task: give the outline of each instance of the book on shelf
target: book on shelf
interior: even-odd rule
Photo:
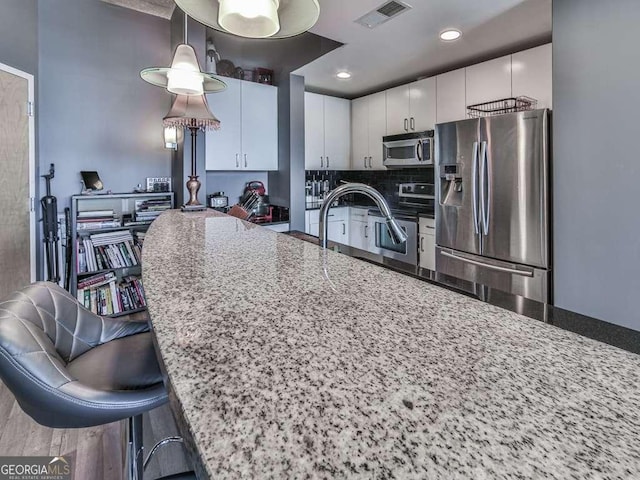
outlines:
[[[138,221],[152,221],[164,211],[171,209],[172,206],[171,197],[161,197],[163,198],[158,198],[142,200],[137,200],[135,204],[134,220]]]
[[[130,231],[116,231],[112,232],[100,233],[77,238],[77,257],[78,259],[76,267],[78,273],[86,273],[109,269],[133,267],[140,265],[141,253],[141,246],[135,241],[133,236]]]
[[[110,217],[114,217],[114,210],[109,209],[107,210],[95,210],[81,211],[77,212],[77,219],[86,218],[91,218]]]
[[[117,216],[113,210],[93,210],[89,211],[82,211],[77,213],[76,220],[77,229],[82,230],[103,229],[120,227],[122,223],[118,216]]]
[[[111,315],[125,313],[128,311],[138,310],[146,307],[146,301],[144,297],[144,289],[140,278],[132,276],[125,277],[119,283],[113,272],[108,272],[114,275],[104,281],[84,286],[79,283],[77,291],[77,299],[84,307],[96,314],[101,315]]]

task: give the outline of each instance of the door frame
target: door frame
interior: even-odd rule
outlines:
[[[32,108],[27,107],[28,125],[29,132],[28,136],[29,168],[29,198],[27,208],[29,209],[30,227],[30,271],[31,283],[36,280],[37,265],[36,264],[36,216],[35,207],[36,185],[35,181],[36,175],[35,152],[35,112],[34,89],[34,76],[5,64],[0,63],[0,70],[27,80],[28,86],[28,101]]]

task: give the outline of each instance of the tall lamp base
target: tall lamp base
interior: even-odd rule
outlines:
[[[181,209],[183,211],[201,211],[206,209],[206,206],[202,205],[198,200],[197,195],[201,185],[196,175],[192,175],[186,183],[186,187],[189,192],[190,198]]]

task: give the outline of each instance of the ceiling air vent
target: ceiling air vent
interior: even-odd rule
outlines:
[[[396,0],[392,0],[385,3],[376,9],[364,15],[354,22],[371,29],[376,27],[405,11],[409,10],[411,7],[403,2]]]

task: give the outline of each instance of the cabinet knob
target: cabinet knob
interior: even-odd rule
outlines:
[[[372,158],[370,155],[369,160],[369,168],[372,168]]]
[[[326,156],[326,167],[329,168],[329,156]]]
[[[236,153],[235,157],[236,163],[236,168],[239,168],[240,164],[239,166],[239,154]]]
[[[324,165],[323,164],[323,156],[320,156],[321,166],[322,169]]]
[[[407,118],[405,118],[404,121],[404,130],[407,131],[408,131],[408,123],[409,123]]]
[[[363,157],[364,159],[364,167],[366,170],[367,166],[367,157]]]
[[[410,128],[411,130],[415,130],[415,121],[414,117],[411,117],[410,120]]]
[[[248,165],[247,164],[247,155],[245,152],[244,157],[244,166],[246,169]]]

